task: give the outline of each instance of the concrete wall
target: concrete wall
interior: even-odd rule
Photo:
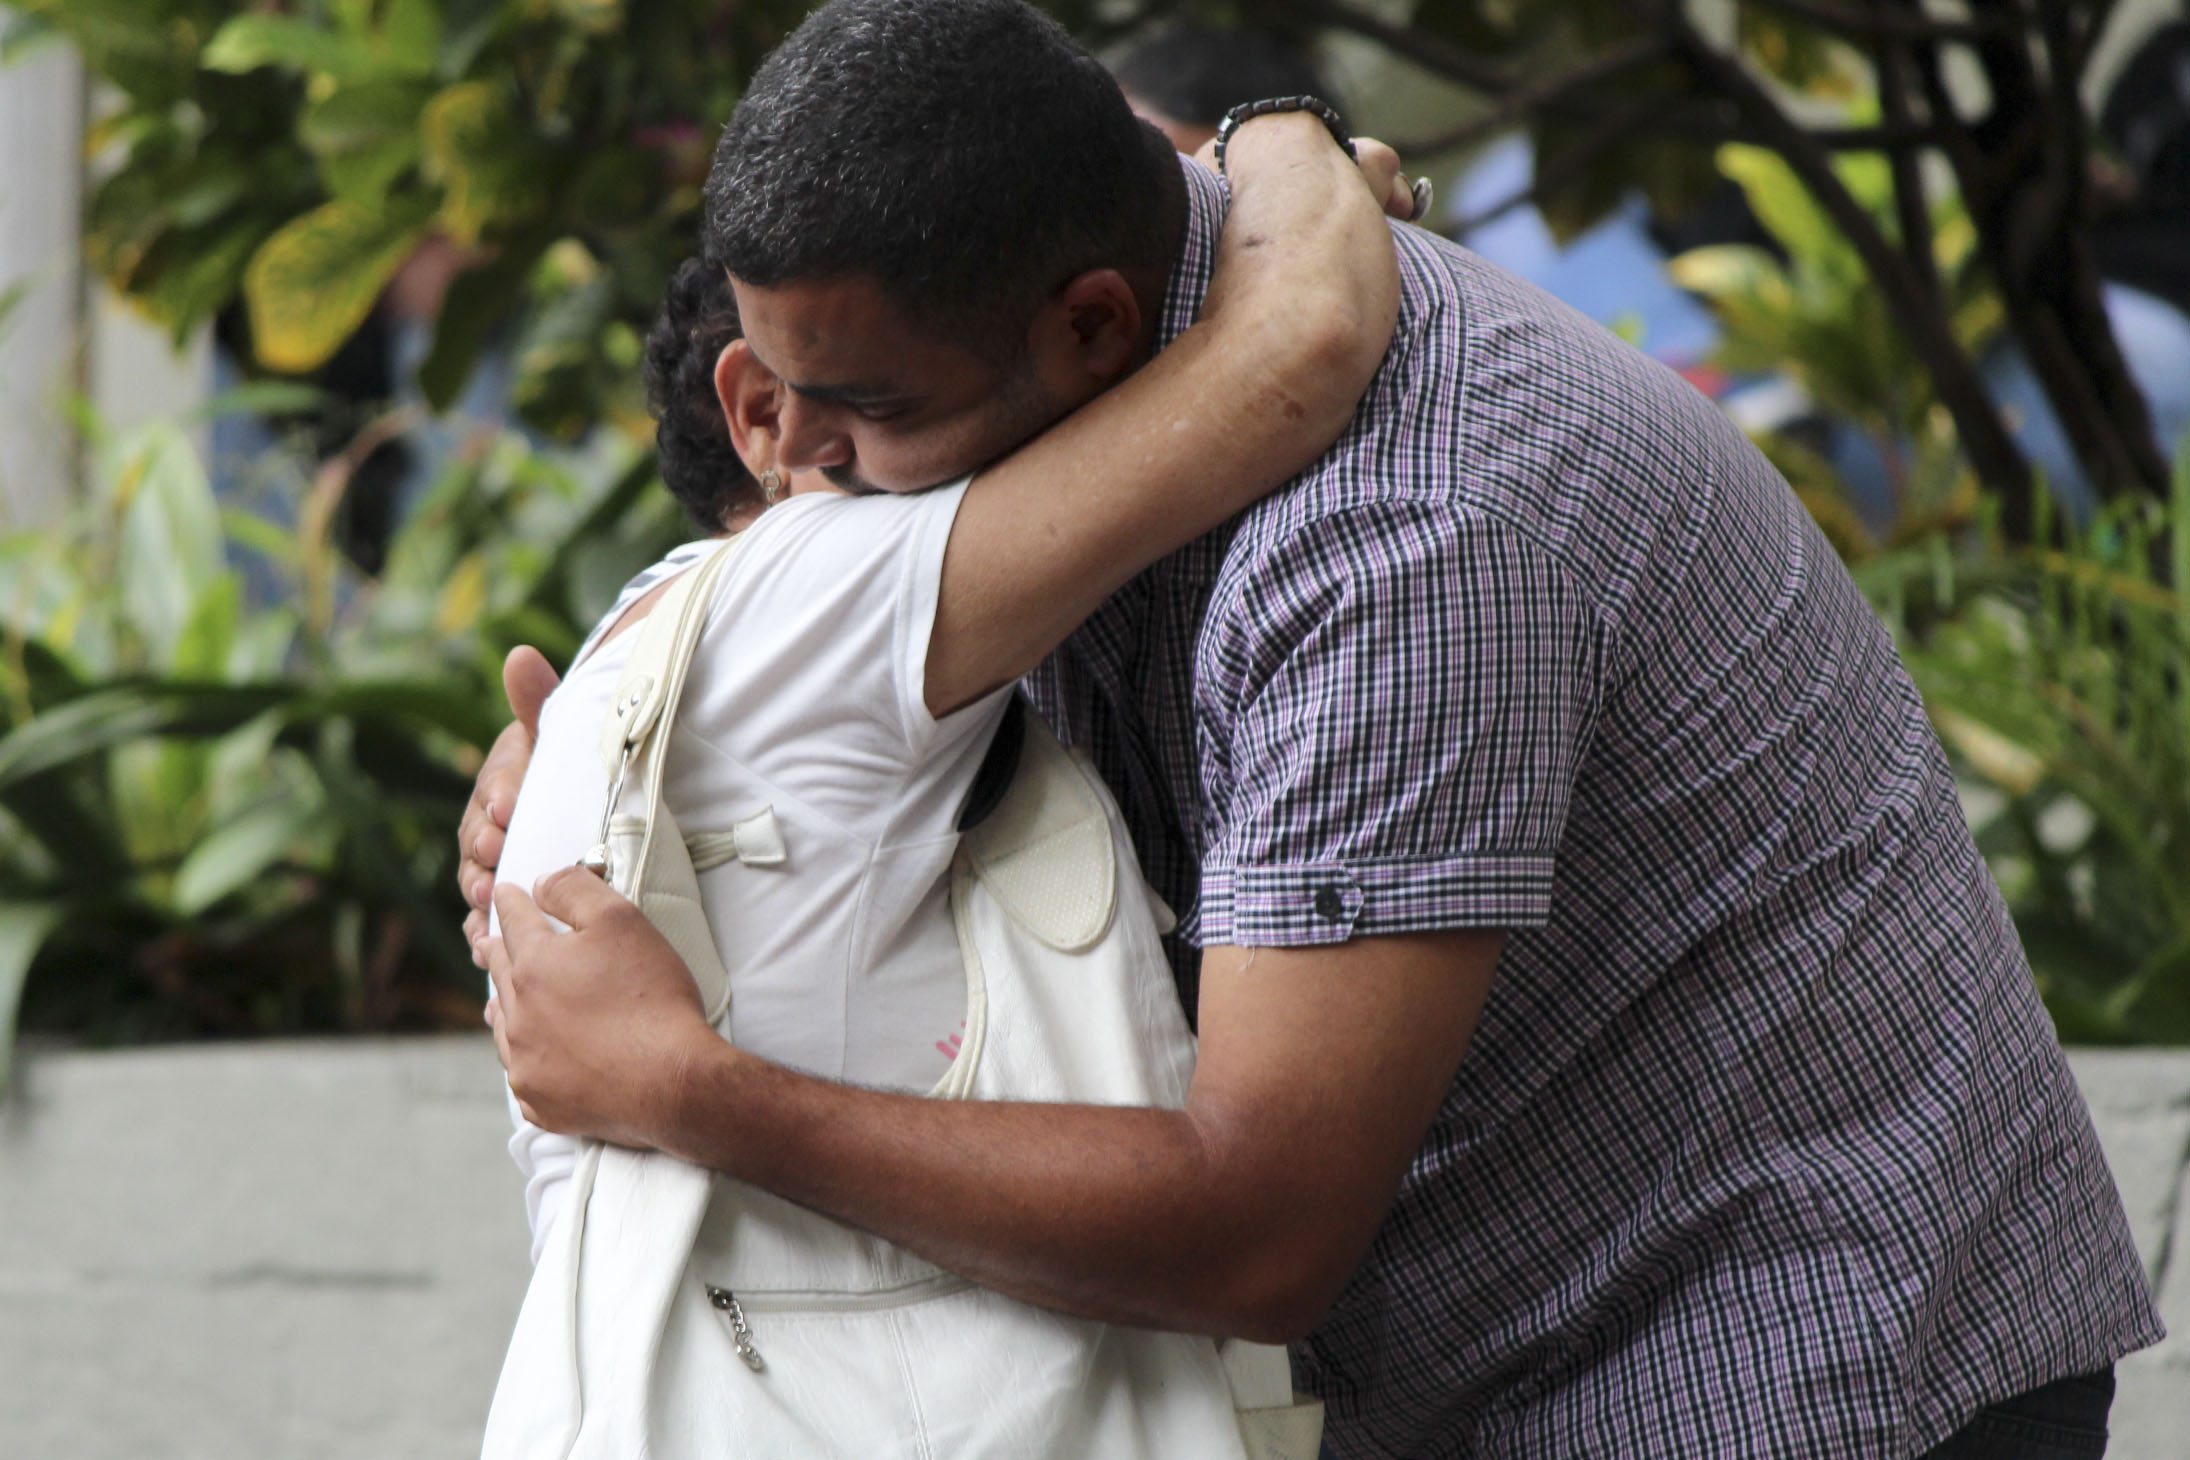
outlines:
[[[474,1454],[501,1351],[529,1272],[518,1182],[502,1148],[507,1126],[490,1042],[466,1038],[295,1043],[32,1056],[0,1118],[0,1454],[90,1460],[454,1460]],[[2179,1458],[2190,1427],[2190,1209],[2183,1170],[2190,1151],[2190,1052],[2080,1054],[2076,1061],[2175,1337],[2122,1366],[2114,1460]]]

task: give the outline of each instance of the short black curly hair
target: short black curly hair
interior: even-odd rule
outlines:
[[[714,368],[724,348],[741,337],[741,322],[727,276],[721,268],[692,257],[681,264],[668,285],[662,310],[647,336],[643,365],[648,408],[655,419],[659,475],[702,531],[721,532],[731,511],[743,505],[760,505],[758,486],[735,451],[714,384]]]
[[[832,0],[809,17],[757,70],[719,141],[705,192],[702,253],[746,285],[774,288],[788,281],[859,275],[875,278],[916,323],[994,359],[1015,359],[1036,309],[1064,282],[1090,267],[1169,269],[1184,192],[1176,155],[1161,134],[1136,118],[1107,72],[1052,19],[1018,0]]]

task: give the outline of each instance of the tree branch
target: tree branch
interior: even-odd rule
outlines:
[[[1476,90],[1500,95],[1520,84],[1513,74],[1483,62],[1463,48],[1411,26],[1396,25],[1342,0],[1304,0],[1299,9],[1306,16],[1329,27],[1350,32],[1378,42],[1397,55]]]
[[[1730,98],[1794,171],[1863,260],[1932,376],[1939,396],[1955,420],[1968,455],[1982,477],[2006,494],[2005,510],[2011,524],[2027,519],[2032,480],[2029,465],[2007,430],[1941,308],[1929,298],[1907,259],[1890,245],[1872,217],[1849,191],[1834,169],[1830,154],[1795,123],[1736,58],[1725,57],[1694,31],[1677,7],[1658,6],[1661,23],[1671,29],[1677,52],[1706,86]]]
[[[1903,254],[1931,307],[1940,308],[1943,297],[1933,245],[1933,234],[1918,154],[1909,147],[1884,148],[1893,177],[1894,197]],[[1906,130],[1913,126],[1908,94],[1907,60],[1903,43],[1881,37],[1873,48],[1873,60],[1881,104],[1881,112],[1890,127]],[[1877,0],[1872,0],[1873,9],[1883,14]]]
[[[1566,70],[1498,92],[1493,109],[1441,136],[1429,138],[1411,148],[1414,154],[1429,155],[1473,144],[1503,130],[1531,112],[1560,109],[1562,104],[1633,68],[1663,58],[1668,50],[1663,36],[1644,34]],[[1628,107],[1613,107],[1612,114],[1629,116]],[[1401,148],[1402,155],[1409,155],[1410,149]]]

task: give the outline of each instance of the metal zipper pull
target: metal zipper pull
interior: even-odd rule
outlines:
[[[728,1313],[736,1352],[749,1369],[757,1373],[765,1371],[765,1365],[754,1344],[744,1311],[733,1293],[725,1289],[708,1284],[705,1291],[715,1309]]]

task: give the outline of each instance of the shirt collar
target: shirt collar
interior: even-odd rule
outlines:
[[[1201,166],[1181,156],[1180,163],[1184,177],[1186,198],[1186,224],[1181,249],[1168,283],[1157,344],[1158,350],[1167,346],[1196,320],[1215,266],[1217,243],[1229,203],[1228,185]]]

